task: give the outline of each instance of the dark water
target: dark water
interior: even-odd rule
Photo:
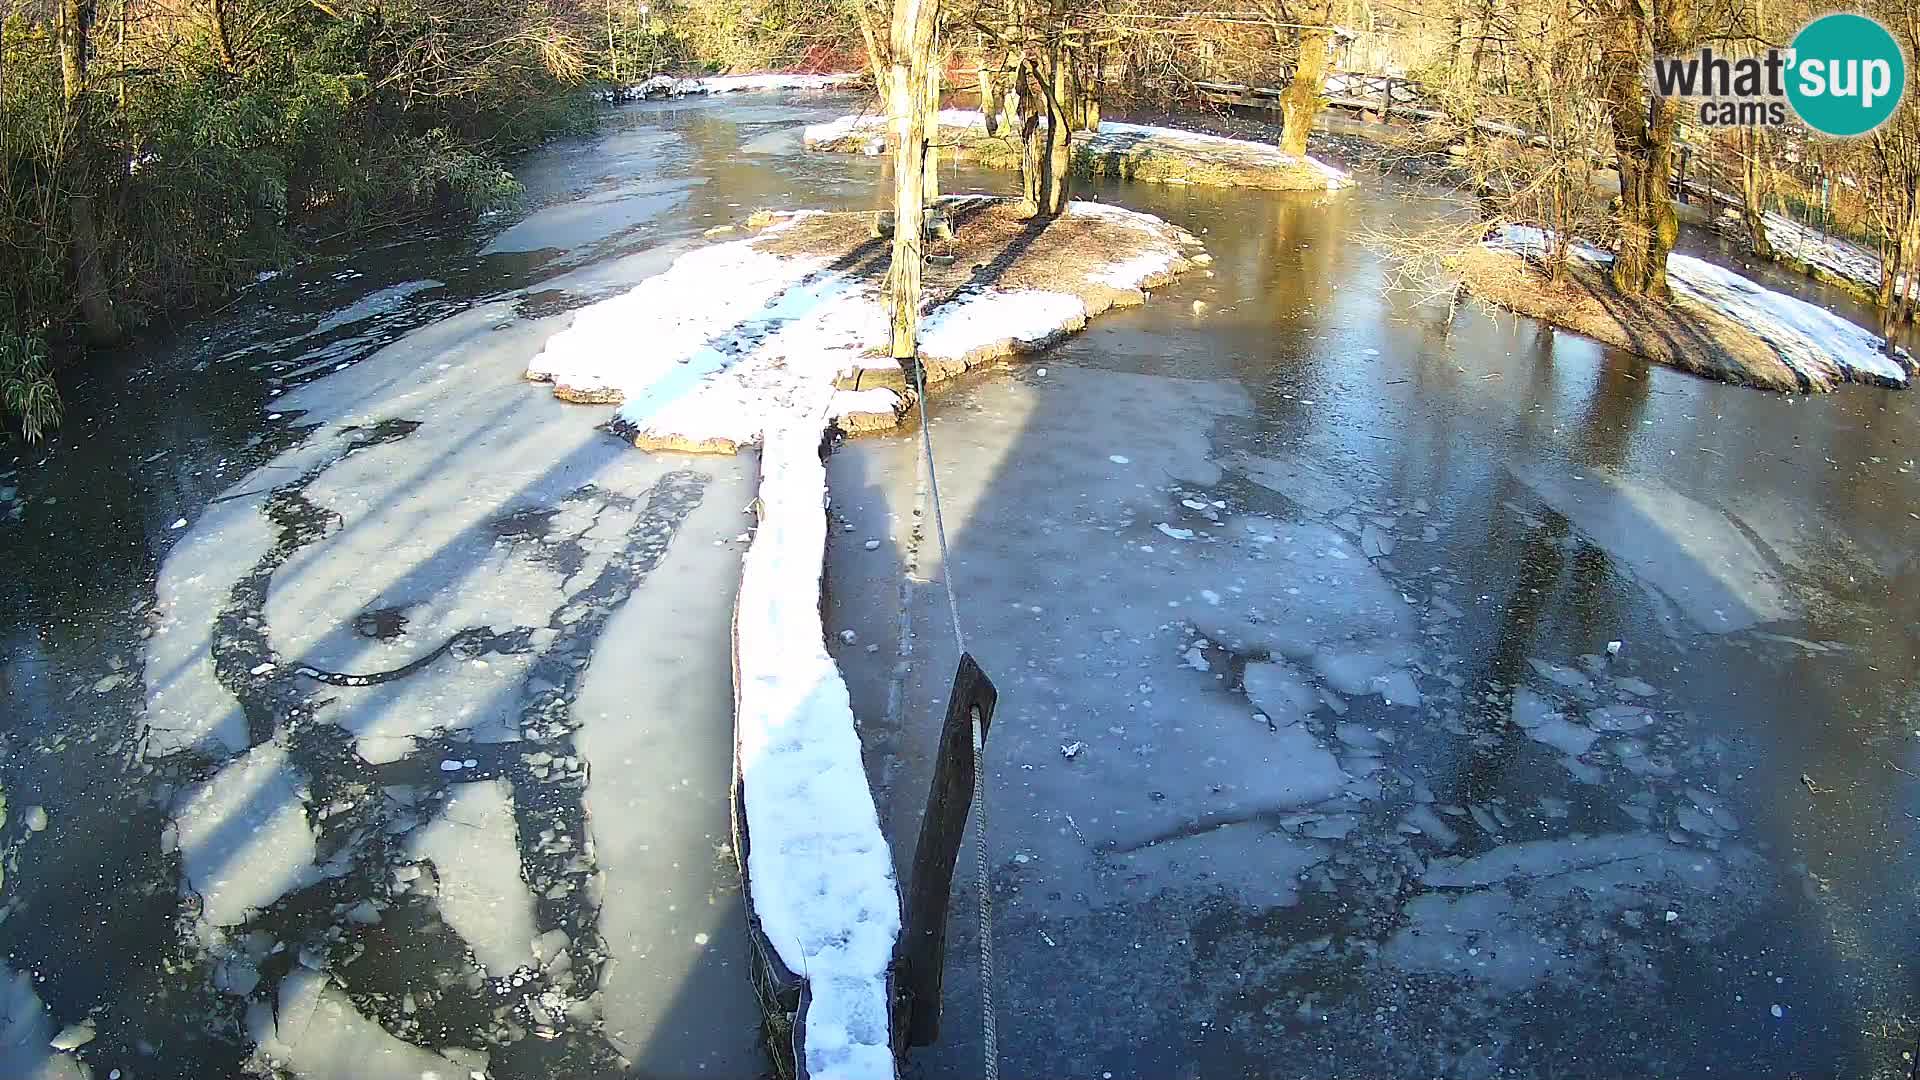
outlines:
[[[1907,1076],[1915,1044],[1916,833],[1920,828],[1920,700],[1915,683],[1916,399],[1868,388],[1793,399],[1697,380],[1540,325],[1399,285],[1367,238],[1452,211],[1418,186],[1317,197],[1141,187],[1095,191],[1199,232],[1218,261],[1136,309],[1108,314],[1032,368],[982,379],[939,405],[935,422],[969,647],[1001,684],[992,778],[1001,1048],[1009,1075],[1328,1076]],[[1191,742],[1247,700],[1204,688],[1266,654],[1221,647],[1201,595],[1312,593],[1307,579],[1245,551],[1184,559],[1153,523],[1200,530],[1193,499],[1234,519],[1330,524],[1363,549],[1370,524],[1397,546],[1370,561],[1419,615],[1418,708],[1389,708],[1364,695],[1309,722],[1355,782],[1305,816],[1235,794],[1259,783],[1229,761],[1253,759],[1306,786],[1316,774],[1243,725]],[[941,593],[923,585],[903,599],[919,667],[903,680],[856,654],[843,655],[862,716],[913,703],[867,733],[896,845],[910,844],[951,647]],[[851,444],[835,458],[833,483],[869,536],[926,512],[911,442]],[[949,1026],[927,1074],[965,1077],[980,1067],[971,909],[950,955]],[[899,601],[856,549],[830,559],[838,619],[866,640],[895,641]],[[1565,743],[1509,721],[1524,691],[1567,716],[1623,704],[1658,718],[1639,735]],[[1302,603],[1333,640],[1360,633],[1333,592]],[[1762,268],[1767,283],[1870,319],[1841,296]],[[1170,824],[1144,841],[1122,823],[1143,816]],[[1738,266],[1738,255],[1696,238],[1689,250]],[[1182,661],[1198,639],[1213,675]]]
[[[1108,315],[1046,360],[1087,374],[1085,408],[1109,373],[1216,386],[1244,403],[1169,405],[1166,423],[1190,427],[1211,463],[1243,454],[1318,462],[1377,515],[1405,517],[1422,501],[1440,536],[1402,549],[1380,573],[1398,590],[1460,611],[1424,641],[1429,714],[1369,718],[1405,732],[1399,767],[1448,804],[1518,808],[1549,791],[1566,815],[1493,841],[1466,825],[1463,855],[1523,840],[1637,829],[1666,836],[1681,788],[1706,788],[1742,822],[1739,832],[1676,841],[1752,854],[1711,933],[1658,947],[1576,919],[1561,947],[1652,963],[1658,975],[1487,988],[1376,965],[1422,891],[1407,877],[1357,884],[1360,868],[1290,906],[1201,898],[1179,876],[1071,921],[1052,902],[1014,903],[1004,924],[1002,1020],[1009,1075],[1610,1075],[1903,1076],[1914,1033],[1920,698],[1916,698],[1915,398],[1857,387],[1813,400],[1758,394],[1670,373],[1525,321],[1395,291],[1366,233],[1451,210],[1427,190],[1387,183],[1325,197],[1152,187],[1100,188],[1098,196],[1163,215],[1202,235],[1217,264],[1135,310]],[[59,437],[0,465],[0,549],[8,569],[0,586],[0,777],[9,809],[0,956],[46,1006],[54,1031],[89,1018],[100,1034],[79,1053],[98,1075],[205,1077],[248,1074],[245,1003],[218,991],[163,834],[173,797],[205,767],[143,754],[143,663],[160,569],[175,545],[252,469],[317,436],[276,398],[487,304],[509,305],[512,323],[544,318],[627,287],[630,272],[759,207],[870,205],[877,162],[802,154],[796,124],[848,107],[824,98],[758,98],[624,108],[597,138],[548,148],[521,164],[530,206],[512,218],[329,254],[247,291],[230,307],[79,374]],[[1622,815],[1654,781],[1618,762],[1585,784],[1528,738],[1490,734],[1535,659],[1573,668],[1622,640],[1620,670],[1652,686],[1672,739],[1647,748],[1671,768],[1650,825]],[[983,522],[1032,520],[1032,484],[995,483],[1012,464],[1081,469],[1049,436],[1075,405],[1040,393],[1022,426],[978,439]],[[591,1027],[491,1044],[490,1076],[597,1075],[614,1067]],[[684,1011],[655,1040],[749,1055],[755,1035],[721,1008]],[[880,490],[911,474],[901,443],[877,440],[843,449],[835,475]],[[996,375],[942,406],[960,443],[966,416],[1009,416],[1021,381]],[[1290,512],[1287,502],[1228,466],[1209,489],[1235,511]],[[973,1026],[958,1004],[943,1049],[920,1064],[937,1075],[970,1075]],[[463,970],[464,959],[396,951],[367,987]],[[1017,530],[963,532],[959,560],[1030,561]],[[408,1036],[428,1046],[471,1046],[486,1017],[456,1010]],[[403,632],[405,615],[377,607],[346,629],[370,640]],[[1098,894],[1099,867],[1064,863],[1052,892]],[[1080,582],[1062,565],[1029,580],[1067,605]],[[1397,849],[1356,843],[1342,868],[1398,858]],[[1008,177],[959,172],[950,186],[1005,189]],[[1578,486],[1599,473],[1619,479],[1597,505]],[[1299,955],[1299,942],[1325,937],[1337,961]],[[1776,287],[1841,303],[1807,282],[1780,277]],[[1753,554],[1735,565],[1714,558],[1731,537]],[[1405,800],[1352,835],[1391,829]],[[848,662],[857,694],[885,682]],[[1006,625],[1000,647],[1025,649],[1021,629]],[[49,816],[44,833],[24,828],[34,806]],[[1001,853],[1024,842],[1014,814]],[[1058,758],[1049,730],[1031,748]]]

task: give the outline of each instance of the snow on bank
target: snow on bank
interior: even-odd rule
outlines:
[[[765,73],[687,78],[659,75],[640,83],[600,92],[601,99],[627,101],[700,95],[714,95],[745,91],[846,89],[859,84],[864,77],[861,73],[806,74],[801,73]]]
[[[891,860],[867,783],[847,687],[825,647],[819,597],[827,528],[824,467],[819,457],[819,427],[798,416],[767,435],[761,457],[758,531],[743,561],[736,620],[738,743],[750,840],[747,874],[755,914],[787,968],[806,977],[812,994],[804,1025],[807,1073],[818,1078],[892,1078],[886,973],[901,922]]]
[[[1777,253],[1838,278],[1875,290],[1879,288],[1884,265],[1878,254],[1790,219],[1779,213],[1764,214],[1763,221],[1769,242]],[[1903,286],[1907,278],[1903,274],[1901,281]]]
[[[1775,350],[1783,361],[1809,385],[1821,386],[1849,380],[1894,387],[1908,386],[1910,359],[1903,350],[1889,356],[1882,338],[1825,309],[1763,287],[1744,276],[1693,257],[1675,253],[1668,257],[1668,283],[1674,294],[1720,312],[1741,323]],[[1533,226],[1507,226],[1487,246],[1534,256],[1544,255],[1548,249],[1548,233]],[[1610,266],[1613,255],[1583,242],[1572,246],[1572,256],[1599,267]]]
[[[556,395],[570,400],[621,404],[614,426],[646,446],[727,452],[760,441],[764,432],[794,417],[816,418],[821,426],[854,415],[898,411],[902,400],[892,389],[835,390],[835,378],[857,368],[886,364],[887,319],[878,282],[836,266],[830,256],[775,255],[757,246],[757,238],[700,248],[624,295],[583,308],[528,366],[528,378],[554,383]],[[921,355],[936,372],[986,356],[1035,349],[1082,325],[1089,313],[1086,301],[1070,291],[969,288],[925,314]],[[1178,232],[1156,217],[1102,204],[1074,202],[1068,215],[1100,218],[1139,230],[1142,244],[1095,274],[1096,283],[1118,290],[1135,289],[1169,271],[1181,256]],[[761,233],[763,238],[806,218],[804,212]]]
[[[1177,155],[1199,162],[1226,163],[1253,168],[1285,169],[1305,165],[1324,175],[1329,191],[1347,186],[1352,180],[1345,171],[1313,157],[1297,158],[1268,144],[1177,129],[1104,120],[1095,133],[1075,133],[1075,151],[1099,157],[1145,154]],[[809,148],[849,149],[846,141],[866,137],[859,149],[872,156],[884,152],[887,119],[884,114],[856,114],[805,127],[802,142]],[[977,110],[942,109],[937,116],[940,129],[958,131],[970,139],[988,139],[984,116]]]

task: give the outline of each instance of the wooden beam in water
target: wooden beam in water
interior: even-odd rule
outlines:
[[[913,860],[902,937],[897,955],[901,986],[908,1003],[907,1044],[918,1046],[930,1045],[938,1039],[944,977],[946,935],[954,871],[976,783],[985,783],[972,744],[972,725],[978,716],[983,746],[998,697],[994,685],[970,654],[961,654],[940,736],[933,776]]]

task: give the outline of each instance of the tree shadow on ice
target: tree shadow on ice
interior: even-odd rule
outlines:
[[[570,498],[589,498],[599,510],[538,554],[572,577],[587,560],[580,545],[605,513],[623,510],[632,524],[590,543],[613,551],[581,588],[563,587],[559,607],[538,626],[465,628],[399,671],[329,672],[274,651],[266,612],[269,589],[288,587],[284,566],[344,538],[343,517],[306,499],[306,488],[355,455],[413,436],[418,424],[400,423],[332,435],[347,446],[262,500],[279,538],[235,587],[215,624],[212,644],[218,676],[247,713],[249,757],[275,738],[284,748],[288,781],[259,784],[239,799],[229,790],[211,821],[188,825],[187,871],[198,881],[224,883],[286,862],[288,854],[259,847],[290,835],[311,835],[318,866],[283,866],[279,880],[253,881],[251,899],[275,898],[228,935],[215,935],[217,979],[244,998],[272,1003],[277,982],[304,964],[332,970],[361,1009],[397,1034],[430,1044],[494,1048],[494,1075],[604,1075],[623,1066],[581,1004],[596,989],[607,955],[597,929],[602,905],[582,795],[588,778],[571,736],[581,721],[568,713],[603,626],[664,557],[677,526],[701,500],[702,475],[661,466],[653,486],[632,499],[594,488],[592,477],[633,452],[594,437],[510,494],[497,496],[496,509],[382,583],[379,596],[457,597],[487,549],[516,546],[527,508],[564,507]],[[537,932],[564,934],[563,945],[511,972],[447,981],[447,962],[474,973],[474,948],[436,917],[422,923],[447,944],[424,978],[383,979],[423,956],[381,928],[383,909],[399,922],[418,920],[436,905],[420,897],[420,855],[407,846],[454,784],[507,780],[521,870]],[[447,720],[415,735],[415,749],[378,766],[362,758],[353,735],[328,717],[342,706],[330,700],[400,685],[445,666],[517,657],[531,657],[521,678],[466,704],[465,716],[506,720],[505,742],[465,742],[467,722]],[[221,785],[230,766],[203,756],[204,747],[172,762],[207,792]],[[262,957],[230,943],[251,932],[288,946]],[[115,1038],[110,1019],[89,1056],[113,1054],[134,1040]],[[299,823],[294,833],[260,828],[290,812]],[[336,572],[322,557],[314,557],[294,575]]]

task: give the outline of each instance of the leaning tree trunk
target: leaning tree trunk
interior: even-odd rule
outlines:
[[[1300,31],[1300,52],[1287,87],[1281,95],[1282,131],[1280,141],[1280,150],[1296,157],[1306,156],[1309,133],[1321,106],[1325,78],[1329,63],[1328,49],[1332,30],[1322,26]]]
[[[1620,188],[1618,213],[1619,241],[1611,276],[1615,288],[1624,293],[1665,299],[1669,294],[1666,278],[1667,258],[1678,239],[1679,223],[1670,192],[1671,155],[1679,118],[1679,99],[1655,98],[1649,108],[1642,69],[1620,67],[1609,81],[1607,107],[1612,123]]]
[[[868,71],[873,81],[876,94],[884,105],[889,93],[890,63],[883,51],[874,23],[874,16],[862,0],[856,4],[857,21],[862,35]]]
[[[56,36],[62,76],[67,138],[74,151],[67,157],[67,215],[70,232],[68,254],[74,277],[76,301],[82,315],[88,339],[97,344],[111,343],[121,337],[121,329],[111,301],[103,268],[105,241],[99,229],[96,197],[97,173],[86,91],[88,35],[94,14],[93,0],[56,0]]]

